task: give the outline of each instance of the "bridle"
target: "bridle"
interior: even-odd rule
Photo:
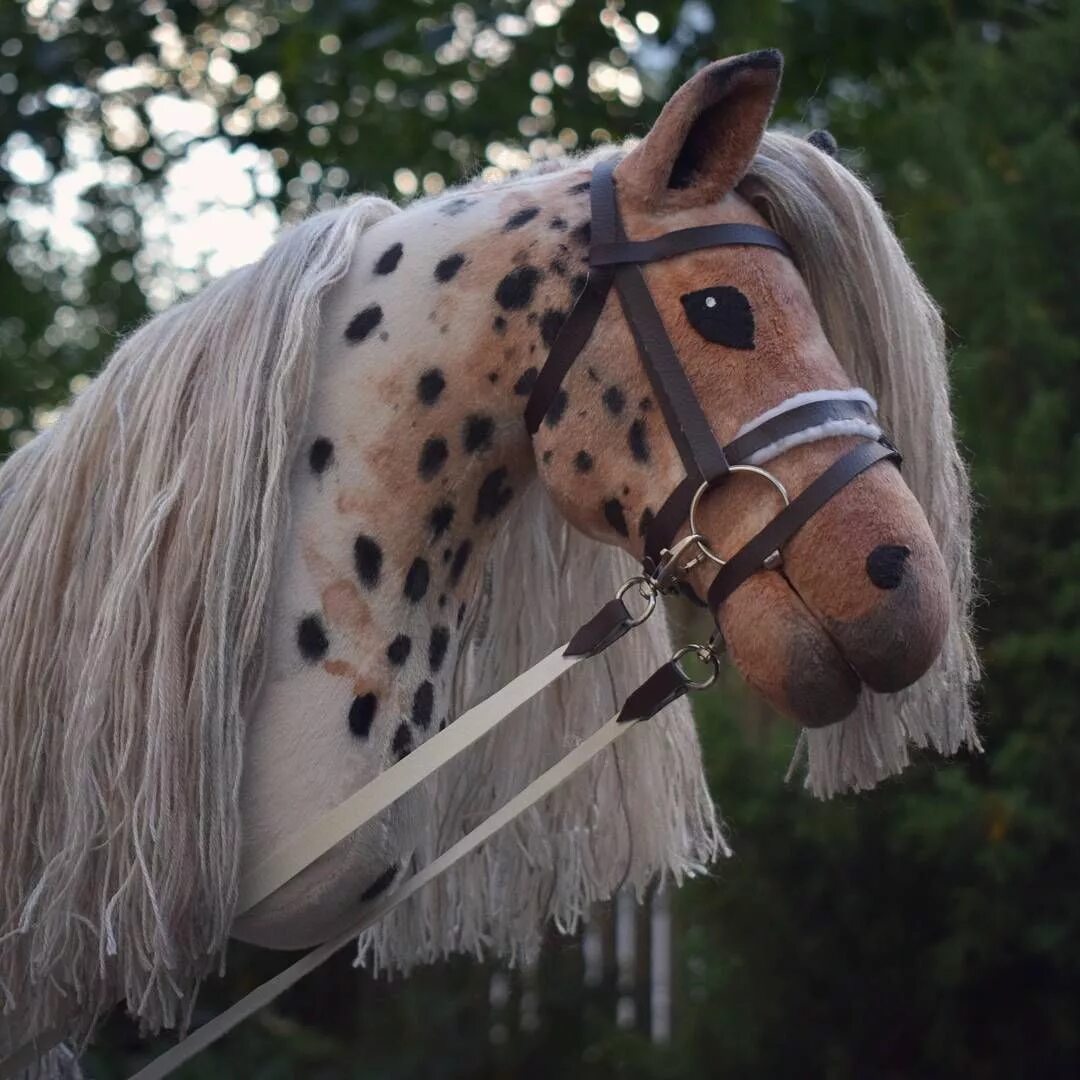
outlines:
[[[758,246],[794,258],[783,238],[767,228],[745,224],[719,224],[677,230],[649,240],[629,241],[620,221],[613,172],[619,160],[611,158],[594,165],[590,188],[592,218],[587,282],[556,339],[527,402],[524,421],[531,436],[539,429],[568,371],[585,347],[614,288],[687,476],[668,496],[646,532],[642,573],[626,581],[615,596],[566,643],[467,712],[321,818],[295,832],[241,881],[237,915],[249,910],[499,724],[508,715],[578,664],[598,655],[652,616],[659,596],[673,591],[687,571],[709,560],[719,567],[706,596],[717,623],[720,607],[743,582],[761,569],[779,570],[784,546],[827,501],[879,460],[900,464],[901,456],[876,425],[872,400],[864,391],[827,393],[765,416],[723,447],[717,440],[675,352],[640,269],[642,265],[716,246]],[[686,644],[626,698],[615,715],[497,811],[390,894],[374,902],[362,920],[341,935],[315,949],[140,1070],[131,1080],[153,1080],[167,1075],[320,964],[557,787],[634,726],[689,692],[709,687],[718,675],[722,642],[716,633],[706,644]],[[719,555],[697,529],[697,508],[708,493],[739,472],[765,479],[784,503],[779,513],[729,559]],[[875,434],[842,456],[792,500],[781,481],[761,466],[776,446],[828,437],[853,422]],[[0,1063],[0,1076],[25,1065],[64,1034],[48,1031]],[[694,679],[682,666],[690,653],[712,668],[706,678]],[[633,614],[624,599],[635,588],[645,607]],[[690,534],[674,540],[687,521]]]
[[[586,344],[614,287],[646,372],[686,472],[686,477],[670,494],[646,531],[644,565],[646,575],[655,575],[683,523],[689,521],[699,554],[721,567],[709,591],[709,605],[714,613],[745,579],[766,563],[817,510],[860,473],[884,458],[900,463],[900,454],[885,437],[851,450],[792,502],[777,477],[748,461],[768,446],[799,432],[848,420],[873,421],[873,408],[865,401],[840,394],[818,398],[763,421],[723,447],[717,439],[674,350],[640,269],[642,265],[703,249],[724,246],[753,246],[767,248],[793,259],[788,243],[770,229],[750,224],[716,224],[678,230],[644,241],[628,241],[619,216],[613,173],[618,160],[610,157],[594,166],[590,183],[591,225],[588,280],[536,380],[524,413],[529,434],[536,434],[570,368]],[[696,510],[702,497],[737,472],[749,472],[765,478],[783,498],[784,511],[728,561],[716,554],[696,529]]]

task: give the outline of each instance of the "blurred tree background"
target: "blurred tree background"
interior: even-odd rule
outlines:
[[[1080,849],[1072,833],[1080,814],[1080,323],[1075,252],[1080,249],[1080,6],[1069,0],[576,0],[234,0],[0,0],[0,439],[16,446],[49,419],[137,321],[257,253],[280,224],[360,189],[408,198],[481,173],[496,178],[535,159],[646,130],[669,92],[704,60],[770,44],[784,50],[788,65],[776,122],[800,130],[827,125],[876,190],[947,317],[952,339],[957,414],[979,497],[980,641],[987,674],[978,700],[987,754],[950,763],[927,761],[872,794],[819,804],[782,779],[795,735],[729,689],[699,708],[714,792],[730,825],[737,858],[676,896],[672,1038],[656,1044],[641,1026],[616,1026],[612,973],[584,986],[580,942],[557,938],[527,982],[463,960],[394,983],[352,971],[346,954],[187,1068],[185,1076],[408,1078],[798,1076],[815,1078],[1080,1076]],[[206,986],[200,1018],[285,965],[285,957],[236,948],[227,979]],[[98,1078],[124,1076],[148,1054],[125,1021],[114,1019],[86,1063]]]

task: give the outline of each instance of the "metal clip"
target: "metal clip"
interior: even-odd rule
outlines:
[[[710,639],[710,643],[705,645],[695,644],[690,644],[679,649],[672,658],[672,662],[686,686],[687,690],[703,690],[714,684],[719,676],[720,666],[720,659]],[[699,661],[710,666],[711,670],[707,678],[695,680],[690,677],[681,663],[682,658],[691,653],[695,654]]]
[[[671,548],[661,549],[659,565],[649,579],[657,592],[664,594],[674,593],[677,581],[694,568],[704,562],[706,557],[700,549],[703,539],[699,534],[692,533],[680,540]],[[693,545],[698,545],[699,553],[684,564],[680,564],[678,560],[684,551]]]
[[[632,628],[640,625],[648,619],[656,608],[658,591],[650,578],[638,575],[626,580],[616,593],[616,599],[621,601],[626,592],[634,585],[638,586],[639,595],[647,602],[647,606],[639,616],[633,616],[627,625]]]

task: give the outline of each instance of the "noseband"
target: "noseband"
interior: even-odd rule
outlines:
[[[613,287],[687,475],[672,491],[646,530],[643,561],[645,581],[666,586],[676,576],[708,558],[721,567],[708,590],[708,604],[716,617],[723,602],[757,569],[779,569],[783,547],[818,510],[852,480],[880,460],[902,461],[900,453],[884,436],[848,451],[792,501],[778,479],[749,460],[780,440],[806,433],[805,441],[829,435],[829,426],[851,420],[873,424],[874,412],[867,395],[815,395],[815,399],[766,417],[724,447],[717,439],[673,347],[644,278],[640,266],[698,250],[723,246],[766,247],[794,259],[786,242],[774,231],[751,224],[716,224],[677,230],[642,242],[627,239],[618,210],[613,173],[619,160],[610,158],[597,164],[592,171],[590,194],[592,216],[587,283],[568,316],[536,380],[525,410],[526,429],[534,436],[548,412],[565,377],[590,338]],[[703,496],[738,472],[751,472],[769,481],[782,497],[785,508],[727,561],[718,555],[696,529],[695,513]],[[673,545],[675,536],[687,520],[691,528],[689,541],[698,548],[696,556],[680,567],[675,561],[688,544]]]

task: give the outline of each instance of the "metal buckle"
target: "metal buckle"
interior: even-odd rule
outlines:
[[[702,555],[719,566],[723,566],[727,561],[712,550],[700,534],[695,522],[695,516],[701,497],[717,482],[707,480],[697,489],[691,502],[689,513],[689,523],[692,536],[696,537],[698,546]],[[769,482],[781,497],[785,507],[790,506],[790,499],[783,483],[771,473],[757,466],[749,465],[734,465],[729,468],[729,473],[744,472],[760,476]],[[766,569],[777,569],[781,564],[781,556],[779,550],[770,554],[763,563]]]
[[[647,620],[656,608],[658,592],[652,580],[642,575],[637,575],[628,579],[619,589],[616,594],[616,599],[621,600],[627,591],[636,583],[640,596],[648,602],[644,611],[638,616],[632,617],[628,624],[629,628],[639,626]]]

